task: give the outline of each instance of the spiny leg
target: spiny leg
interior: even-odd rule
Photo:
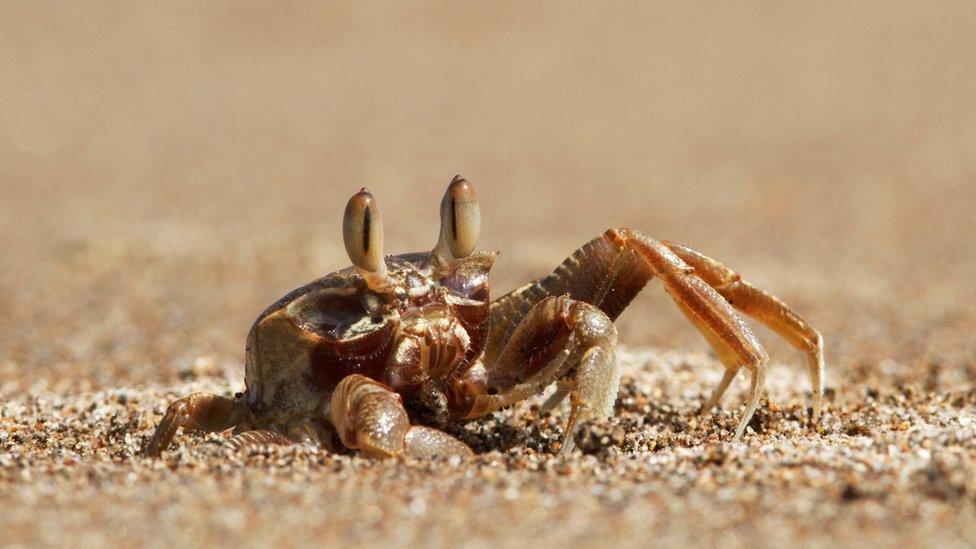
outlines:
[[[544,406],[553,407],[570,393],[571,409],[562,446],[563,453],[572,450],[575,433],[580,422],[592,419],[604,419],[610,416],[619,388],[619,373],[615,351],[617,333],[612,321],[598,307],[563,296],[546,298],[535,305],[520,323],[497,360],[486,371],[486,393],[475,396],[466,418],[480,417],[535,395],[553,382],[575,369],[573,381],[562,380],[556,392]]]
[[[192,393],[171,403],[144,451],[144,456],[157,457],[169,446],[180,427],[208,432],[219,432],[236,426],[248,416],[245,404],[241,401],[207,393]]]
[[[807,356],[808,365],[812,386],[813,421],[817,422],[821,414],[824,382],[824,343],[821,334],[779,299],[743,280],[739,274],[715,260],[689,247],[671,242],[663,242],[678,256],[696,270],[698,275],[721,294],[732,306],[762,323],[774,331]]]
[[[359,450],[367,456],[378,458],[395,457],[402,454],[423,458],[455,456],[465,458],[474,454],[466,445],[447,434],[427,427],[411,426],[399,395],[377,381],[358,374],[354,374],[344,378],[337,386],[332,396],[330,408],[331,418],[341,440],[346,447]]]

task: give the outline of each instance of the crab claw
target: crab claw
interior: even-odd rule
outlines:
[[[376,200],[366,188],[362,188],[359,192],[353,195],[348,202],[344,213],[343,228],[344,244],[351,261],[365,281],[370,290],[383,291],[391,287],[383,254],[383,226]]]
[[[439,258],[446,262],[451,259],[458,259],[466,257],[474,251],[479,236],[481,221],[480,210],[473,186],[458,174],[449,185],[442,200],[440,209],[441,225],[439,240],[434,252]]]

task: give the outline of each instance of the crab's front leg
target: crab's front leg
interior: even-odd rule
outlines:
[[[330,407],[331,420],[343,444],[348,448],[359,450],[365,455],[378,458],[395,457],[403,454],[413,457],[425,458],[457,456],[463,458],[473,455],[469,447],[446,433],[427,427],[411,425],[406,411],[398,394],[379,382],[358,374],[354,374],[346,377],[338,384],[331,398]]]
[[[483,416],[537,394],[555,381],[562,379],[556,393],[570,396],[571,408],[561,450],[564,454],[572,450],[576,431],[581,421],[593,419],[605,419],[611,415],[618,391],[620,374],[615,352],[617,332],[610,318],[596,306],[564,296],[547,298],[536,304],[519,324],[496,361],[486,366],[483,372],[473,368],[460,383],[460,392],[467,394],[469,408],[464,417],[471,418]]]
[[[246,405],[242,399],[233,399],[209,393],[198,392],[179,399],[170,405],[145,449],[143,454],[149,457],[157,457],[168,448],[180,427],[207,432],[218,432],[237,426],[249,416]]]

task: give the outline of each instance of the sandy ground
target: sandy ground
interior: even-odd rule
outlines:
[[[613,7],[454,3],[372,7],[224,4],[170,6],[9,4],[0,21],[0,546],[351,544],[513,546],[534,543],[606,545],[971,545],[976,542],[976,180],[976,11],[967,3],[859,3],[849,6],[622,4]],[[566,411],[541,414],[536,400],[454,431],[479,451],[472,463],[374,462],[297,447],[235,453],[220,445],[223,435],[180,435],[178,449],[155,461],[135,457],[170,400],[196,389],[230,394],[241,389],[244,337],[254,317],[280,294],[346,264],[338,225],[348,195],[367,184],[380,200],[389,251],[428,249],[435,241],[437,204],[445,184],[459,171],[477,185],[484,213],[484,248],[503,250],[494,277],[497,295],[549,270],[577,246],[611,225],[628,225],[705,250],[784,299],[825,334],[828,354],[827,414],[820,426],[808,426],[809,385],[800,355],[765,329],[756,328],[773,358],[768,397],[742,443],[728,444],[747,382],[737,379],[722,413],[703,418],[696,411],[722,373],[715,357],[654,282],[619,321],[625,377],[613,420],[588,425],[573,456],[554,456]]]

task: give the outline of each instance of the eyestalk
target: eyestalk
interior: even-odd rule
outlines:
[[[440,210],[441,226],[439,239],[433,253],[440,259],[445,262],[466,257],[474,251],[479,237],[481,222],[480,209],[473,186],[458,174],[449,185],[442,200]]]
[[[359,192],[353,195],[347,203],[343,220],[343,234],[345,247],[350,259],[371,290],[384,291],[390,287],[385,260],[383,254],[383,226],[376,200],[366,188],[362,188]]]

